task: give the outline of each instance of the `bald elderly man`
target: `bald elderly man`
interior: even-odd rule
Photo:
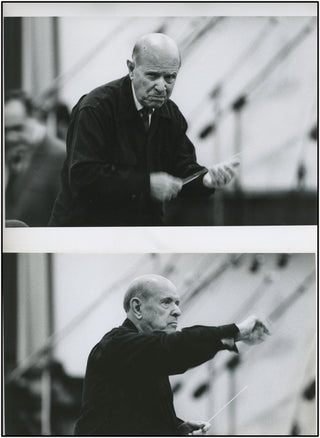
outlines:
[[[62,189],[57,198],[50,222],[50,226],[134,226],[163,225],[163,202],[172,199],[181,193],[181,196],[207,196],[213,193],[215,189],[228,183],[234,177],[237,161],[213,166],[208,170],[197,163],[194,146],[186,135],[187,123],[177,106],[170,98],[181,64],[180,54],[175,42],[165,34],[155,33],[142,36],[133,48],[132,61],[127,61],[129,75],[97,88],[81,98],[73,110],[67,138],[67,157],[62,172]],[[183,187],[184,178],[199,173],[199,177]]]
[[[242,341],[248,344],[261,343],[269,332],[265,324],[253,315],[239,324],[224,325],[219,327],[201,326],[193,326],[177,331],[178,319],[181,314],[179,306],[179,296],[175,286],[166,278],[156,275],[145,275],[133,280],[124,297],[124,307],[127,317],[123,324],[107,333],[92,350],[88,359],[83,391],[82,409],[75,430],[75,435],[177,435],[204,434],[211,425],[204,421],[183,421],[176,416],[173,404],[173,398],[168,375],[180,374],[213,358],[219,350],[237,350],[235,342]]]

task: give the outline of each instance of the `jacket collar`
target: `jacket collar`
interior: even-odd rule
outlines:
[[[122,84],[120,90],[120,117],[126,119],[132,119],[137,117],[137,109],[134,100],[131,82],[129,75],[128,75],[123,78]],[[172,118],[170,114],[166,102],[163,106],[158,109],[155,109],[154,113],[162,117],[168,118]]]
[[[138,330],[136,326],[134,324],[130,319],[126,318],[122,325],[122,326],[127,328],[132,329],[138,332]]]

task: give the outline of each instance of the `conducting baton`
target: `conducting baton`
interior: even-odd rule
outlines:
[[[190,182],[194,180],[200,176],[205,174],[206,172],[207,174],[207,169],[203,169],[183,179],[182,180],[182,185],[188,184]]]
[[[208,421],[209,423],[218,415],[234,400],[244,391],[249,387],[247,385],[243,388],[229,401],[213,415]]]

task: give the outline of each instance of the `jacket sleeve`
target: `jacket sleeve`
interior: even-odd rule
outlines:
[[[68,177],[72,192],[81,196],[95,201],[122,200],[126,200],[145,192],[149,192],[149,179],[147,173],[145,175],[135,170],[134,166],[130,163],[129,158],[127,163],[115,163],[114,155],[112,144],[114,133],[114,128],[112,119],[108,114],[104,115],[98,108],[86,106],[75,112],[67,139],[69,152]]]
[[[177,148],[176,150],[174,174],[179,177],[184,178],[193,174],[201,170],[207,170],[204,166],[199,165],[197,162],[195,148],[193,144],[188,137],[186,133],[187,129],[187,122],[183,116],[179,111],[178,118],[178,126],[179,126],[177,138],[175,142]],[[181,196],[207,196],[213,194],[215,190],[214,189],[210,189],[204,186],[202,181],[204,175],[201,175],[193,181],[184,186],[181,192]]]
[[[184,372],[188,369],[199,365],[212,358],[218,351],[228,349],[221,341],[222,339],[235,337],[238,332],[237,326],[233,324],[218,327],[196,326],[183,329],[177,332],[168,334],[161,331],[156,331],[149,334],[144,334],[131,331],[125,331],[119,330],[108,342],[108,347],[104,349],[103,339],[100,348],[96,352],[102,362],[107,362],[110,366],[110,360],[117,366],[123,366],[126,370],[130,369],[139,373],[147,373],[151,370],[155,373],[168,375],[179,374]]]

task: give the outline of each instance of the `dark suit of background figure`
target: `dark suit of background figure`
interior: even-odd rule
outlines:
[[[52,136],[46,134],[42,140],[34,146],[33,144],[21,159],[29,161],[27,165],[22,171],[15,171],[15,166],[10,166],[9,175],[10,175],[6,191],[5,201],[6,209],[6,219],[17,219],[22,221],[32,227],[43,227],[47,226],[55,200],[59,190],[60,184],[60,173],[65,157],[65,146],[63,142]]]
[[[220,350],[227,349],[220,339],[235,337],[239,330],[234,324],[217,327],[194,326],[175,333],[168,334],[161,331],[156,331],[149,334],[139,333],[134,324],[128,318],[121,327],[114,329],[105,335],[102,339],[91,351],[88,360],[84,384],[82,411],[75,429],[75,435],[166,435],[187,434],[189,430],[180,425],[184,422],[176,417],[173,402],[173,396],[167,375],[179,374],[210,359]]]
[[[87,95],[82,97],[73,110],[67,138],[67,158],[62,171],[62,190],[57,199],[50,223],[51,226],[102,226],[163,225],[162,204],[151,200],[149,176],[151,172],[163,171],[182,178],[204,168],[197,164],[194,147],[186,135],[187,123],[176,105],[170,99],[152,114],[151,125],[147,133],[134,103],[130,78],[127,76],[95,89]],[[181,195],[208,195],[215,191],[202,186],[202,177],[183,188]]]

